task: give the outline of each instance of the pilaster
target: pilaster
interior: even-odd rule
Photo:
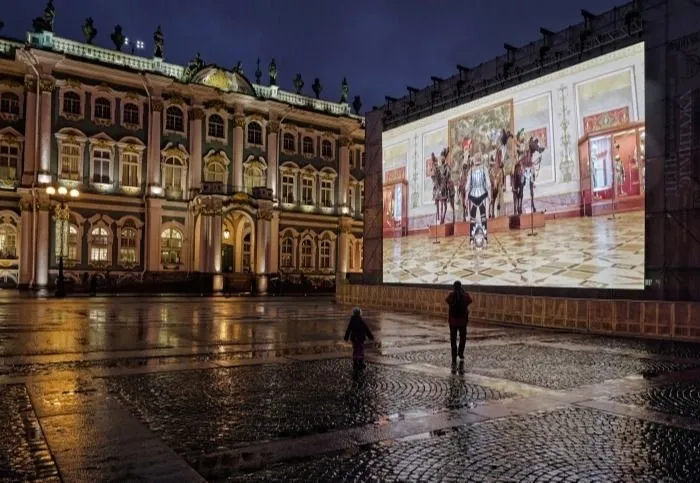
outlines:
[[[270,121],[267,125],[267,154],[268,158],[267,175],[267,187],[273,191],[273,199],[277,197],[278,170],[279,158],[279,137],[280,123],[277,121]]]
[[[148,187],[155,187],[158,192],[161,185],[161,165],[160,158],[161,134],[162,128],[161,124],[164,105],[162,99],[153,99],[151,103],[151,117],[149,126],[148,167]]]
[[[34,174],[37,150],[35,142],[38,126],[37,105],[38,99],[36,93],[37,82],[35,78],[29,76],[25,78],[26,99],[25,118],[25,141],[24,152],[23,173],[21,181],[23,186],[31,186],[34,180]]]
[[[38,179],[39,183],[51,183],[50,167],[51,151],[52,119],[52,96],[55,85],[54,79],[50,78],[44,78],[40,80],[40,120],[39,157],[39,172]]]
[[[234,189],[242,191],[243,189],[243,160],[244,138],[245,116],[241,114],[236,114],[234,117],[234,131],[233,154],[233,181]]]
[[[258,200],[258,209],[256,227],[256,235],[255,264],[254,271],[256,275],[256,285],[258,294],[263,294],[267,292],[268,278],[268,268],[267,263],[270,246],[271,222],[274,216],[273,203],[267,200]]]
[[[190,179],[189,186],[191,191],[197,192],[201,190],[202,174],[202,125],[204,117],[204,112],[201,107],[197,106],[192,108],[189,116],[190,130],[190,146],[189,175]]]
[[[49,253],[49,213],[51,206],[51,202],[48,196],[42,193],[37,198],[37,210],[34,215],[37,216],[37,242],[35,268],[35,286],[38,288],[45,288],[48,283]]]
[[[348,217],[341,217],[339,221],[339,235],[337,239],[337,255],[336,278],[336,287],[343,283],[344,283],[346,275],[348,271],[348,244],[349,236],[352,232],[352,218]]]
[[[33,237],[34,205],[31,194],[27,193],[22,195],[19,203],[21,212],[20,224],[21,240],[19,261],[20,265],[19,276],[19,284],[22,288],[28,286],[32,279]]]
[[[338,197],[338,204],[343,208],[347,208],[348,203],[347,194],[350,176],[350,156],[349,147],[351,144],[351,139],[346,136],[340,138],[339,160]]]
[[[280,217],[278,211],[274,211],[271,222],[270,247],[268,257],[269,263],[269,267],[268,269],[270,273],[279,273],[279,231]]]
[[[160,237],[163,209],[163,200],[156,198],[148,198],[146,203],[147,215],[147,237],[146,241],[147,263],[147,271],[157,272],[161,270],[160,249]]]

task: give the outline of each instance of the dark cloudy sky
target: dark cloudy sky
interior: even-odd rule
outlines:
[[[291,91],[293,76],[300,71],[305,81],[304,90],[311,95],[310,87],[314,77],[319,77],[324,88],[322,98],[338,101],[342,76],[348,77],[351,96],[361,95],[364,110],[383,103],[385,95],[400,97],[405,93],[405,86],[423,87],[430,84],[430,76],[447,77],[456,71],[455,64],[473,66],[503,53],[503,42],[518,46],[539,38],[539,26],[556,31],[579,22],[581,7],[597,14],[623,2],[619,0],[539,0],[533,3],[519,0],[165,0],[55,0],[57,35],[82,40],[81,25],[85,17],[92,16],[99,31],[95,43],[110,47],[109,36],[115,24],[121,24],[128,37],[146,40],[146,55],[152,55],[152,34],[159,23],[163,26],[167,61],[184,64],[199,50],[205,61],[230,68],[241,59],[246,75],[253,81],[256,59],[261,56],[265,83],[269,59],[275,56],[278,67],[278,84]],[[41,15],[46,0],[8,0],[13,8],[4,10],[0,15],[5,24],[2,35],[22,38],[31,25],[32,18]]]

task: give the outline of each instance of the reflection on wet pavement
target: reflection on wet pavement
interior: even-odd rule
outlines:
[[[443,320],[404,314],[366,310],[365,315],[378,341],[367,346],[368,364],[363,372],[353,372],[349,346],[342,341],[349,310],[326,299],[139,298],[61,300],[7,299],[0,308],[0,480],[127,481],[137,480],[328,481],[469,481],[691,481],[700,462],[700,345],[636,340],[480,325],[471,326],[464,371],[451,371],[447,327]]]

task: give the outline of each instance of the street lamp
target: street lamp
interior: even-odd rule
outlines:
[[[77,198],[80,194],[78,190],[74,188],[69,190],[64,185],[57,188],[53,186],[48,186],[45,191],[49,196],[54,197],[60,202],[56,209],[56,218],[61,221],[60,229],[59,266],[59,270],[57,282],[56,297],[65,297],[64,270],[64,249],[65,223],[69,217],[69,211],[66,204],[67,198]]]

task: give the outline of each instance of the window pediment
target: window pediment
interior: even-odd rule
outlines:
[[[10,127],[5,128],[0,130],[0,142],[12,145],[20,146],[24,143],[24,138],[22,134],[14,129]]]
[[[221,164],[227,167],[230,165],[230,160],[224,150],[217,151],[212,149],[205,155],[203,159],[205,163],[205,167],[211,163],[216,163]]]
[[[184,164],[188,162],[189,156],[188,152],[182,144],[175,145],[174,143],[168,143],[164,149],[161,152],[162,159],[164,160],[171,157],[180,160]]]

